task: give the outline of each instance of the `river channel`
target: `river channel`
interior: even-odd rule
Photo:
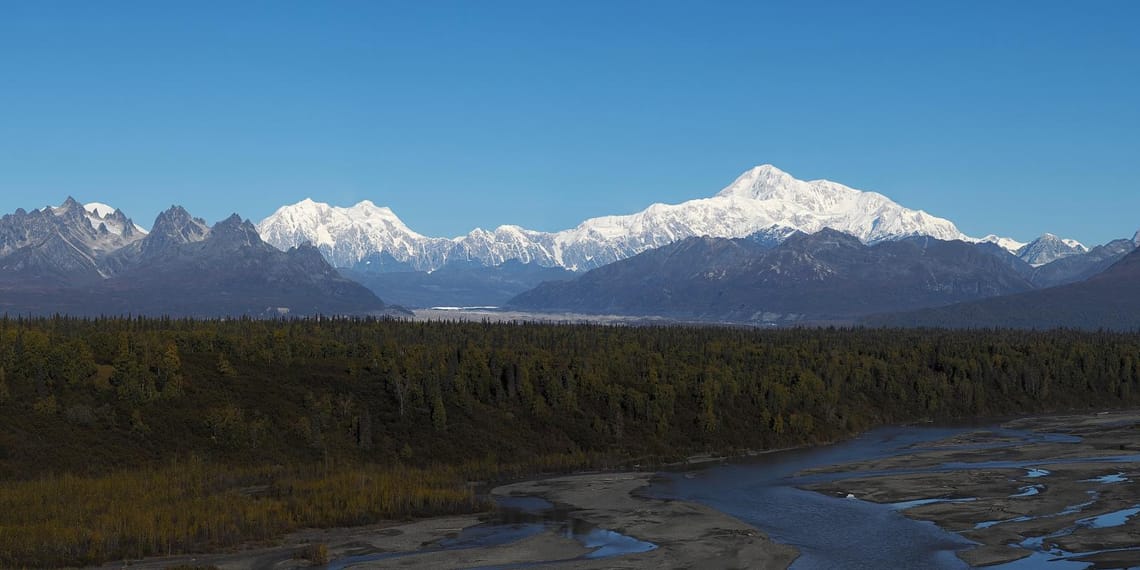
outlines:
[[[933,524],[903,516],[903,510],[945,499],[932,499],[885,505],[849,496],[832,496],[799,488],[821,482],[888,474],[940,472],[984,468],[1024,470],[1023,478],[1045,481],[1050,472],[1032,466],[1034,462],[945,463],[934,467],[877,473],[864,471],[801,474],[804,470],[884,458],[923,451],[924,445],[961,435],[979,428],[891,427],[872,430],[854,439],[829,446],[768,454],[753,460],[682,473],[666,473],[645,493],[651,497],[699,502],[736,517],[759,528],[776,541],[794,546],[802,553],[792,566],[792,570],[912,568],[939,569],[960,569],[970,567],[954,554],[977,544],[956,533],[944,530]],[[1028,558],[988,568],[1002,569],[1043,568],[1050,570],[1089,568],[1092,564],[1070,560],[1070,553],[1042,550],[1041,540],[1027,540],[1020,546],[1032,552]],[[1037,443],[1073,443],[1081,441],[1073,436],[988,427],[1002,441],[995,443],[960,447],[1005,447]],[[1077,524],[1124,524],[1138,511],[1130,510],[1108,516],[1085,519]],[[1124,455],[1117,457],[1072,458],[1048,463],[1138,461],[1140,456]],[[1014,497],[1030,497],[1040,492],[1044,485],[1024,485]],[[1069,506],[1075,513],[1092,503]],[[1116,475],[1092,483],[1112,483]],[[972,501],[970,496],[955,501]]]
[[[1126,567],[1133,562],[1105,562],[1105,556],[1138,561],[1136,541],[1128,541],[1140,519],[1140,506],[1130,490],[1140,459],[1136,418],[1123,424],[1107,423],[1083,426],[1083,431],[1013,429],[997,426],[898,426],[879,428],[838,444],[772,453],[692,470],[659,473],[640,494],[645,497],[702,504],[760,529],[774,541],[797,548],[799,555],[792,564],[792,570],[915,568],[937,570],[970,568],[958,554],[988,542],[989,567],[1001,570],[1033,569],[1058,570]],[[538,496],[497,496],[498,507],[493,517],[416,551],[367,553],[334,561],[330,569],[364,565],[373,567],[421,556],[518,544],[541,534],[554,535],[581,546],[571,558],[539,558],[498,568],[560,567],[607,567],[606,560],[652,552],[659,546],[638,537],[637,533],[586,523],[575,509],[553,504]],[[974,517],[954,532],[903,513],[936,507],[958,509]],[[1075,539],[1106,530],[1126,531],[1098,551]],[[940,485],[955,477],[987,473],[989,487],[972,484]],[[856,494],[885,488],[899,497],[896,502],[866,500]],[[1107,429],[1126,429],[1124,438],[1098,447],[1092,442]],[[899,477],[919,482],[917,494],[899,493]],[[1068,553],[1057,544],[1085,545]],[[941,476],[939,486],[927,485]],[[1098,564],[1088,561],[1099,554]]]

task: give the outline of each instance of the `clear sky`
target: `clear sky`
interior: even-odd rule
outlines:
[[[1048,231],[1094,244],[1133,234],[1140,222],[1140,1],[782,2],[524,0],[265,2],[0,1],[0,212],[60,203],[68,195],[118,206],[145,226],[173,202],[213,222],[235,211],[257,221],[282,205],[308,197],[345,206],[366,198],[391,207],[414,229],[424,234],[452,236],[509,222],[547,231],[570,227],[590,216],[635,212],[654,202],[677,202],[710,195],[751,166],[770,162],[800,178],[826,178],[886,194],[904,205],[952,219],[968,234],[1000,233],[1024,240]]]

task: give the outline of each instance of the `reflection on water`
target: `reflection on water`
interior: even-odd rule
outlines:
[[[978,499],[971,497],[970,498],[950,499],[937,498],[906,501],[887,504],[892,508],[898,511],[904,511],[913,508],[930,504],[951,503],[973,502]]]
[[[1042,485],[1031,485],[1029,486],[1022,487],[1018,490],[1021,492],[1008,496],[1011,498],[1017,498],[1033,496],[1038,495],[1044,486]]]
[[[635,553],[647,552],[656,548],[653,544],[635,539],[631,537],[609,530],[593,528],[579,539],[588,548],[596,549],[592,552],[587,554],[583,558],[596,559]]]
[[[1092,528],[1108,528],[1124,525],[1129,519],[1140,512],[1140,507],[1133,507],[1078,520],[1076,525]]]
[[[1131,480],[1127,478],[1123,472],[1117,472],[1119,473],[1106,475],[1090,479],[1083,480],[1080,482],[1091,482],[1103,484],[1111,484],[1125,482],[1130,482]]]

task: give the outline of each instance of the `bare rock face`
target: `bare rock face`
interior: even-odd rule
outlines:
[[[76,315],[137,314],[216,317],[245,315],[262,316],[326,314],[383,314],[391,311],[373,292],[340,276],[311,245],[283,252],[263,242],[252,223],[235,215],[211,227],[177,205],[160,214],[149,234],[136,226],[121,212],[102,205],[85,208],[69,198],[61,207],[11,214],[0,221],[0,311],[24,314],[66,313]]]

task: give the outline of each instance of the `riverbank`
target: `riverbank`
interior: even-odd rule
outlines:
[[[180,565],[217,568],[224,570],[244,568],[266,570],[308,567],[312,563],[303,556],[310,545],[324,545],[334,568],[379,568],[438,569],[552,563],[570,569],[719,567],[723,568],[787,568],[798,554],[794,548],[773,542],[755,528],[711,508],[689,502],[652,499],[639,495],[653,477],[652,473],[634,472],[573,475],[504,485],[493,490],[491,495],[507,501],[519,497],[544,500],[558,507],[561,518],[642,544],[648,543],[650,551],[608,555],[603,544],[591,546],[557,524],[507,543],[447,549],[448,542],[487,523],[489,516],[458,516],[433,518],[407,523],[306,531],[290,534],[275,546],[224,554],[150,559],[130,564],[134,568],[155,570]],[[108,570],[122,567],[121,563],[102,567]]]
[[[980,545],[957,553],[961,559],[972,566],[995,565],[1035,556],[1043,560],[1055,558],[1129,566],[1140,564],[1140,527],[1131,521],[1140,502],[1133,480],[1140,476],[1140,411],[1028,418],[1007,422],[996,430],[979,430],[915,448],[907,453],[886,458],[820,468],[799,473],[803,477],[817,476],[831,480],[802,486],[817,492],[896,506],[907,517],[932,522]],[[1030,430],[1036,437],[1020,441],[1002,430]]]

